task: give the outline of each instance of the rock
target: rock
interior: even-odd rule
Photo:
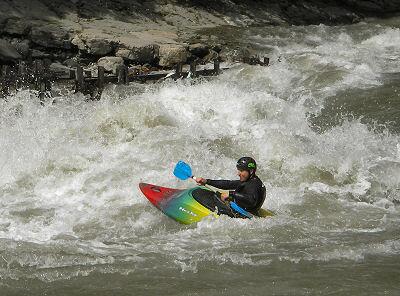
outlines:
[[[22,59],[22,57],[18,52],[16,48],[10,43],[7,41],[3,39],[0,39],[0,61],[5,62],[10,62]]]
[[[212,46],[212,50],[217,51],[215,52],[220,53],[222,51],[223,47],[221,44],[215,44]]]
[[[79,63],[76,58],[69,58],[71,59],[67,59],[62,63],[66,66],[72,68],[76,68],[79,64]]]
[[[165,67],[171,67],[178,63],[185,63],[187,59],[189,54],[187,50],[187,47],[183,45],[173,44],[165,44],[160,46],[159,53],[159,65]]]
[[[257,55],[257,51],[254,50],[248,47],[242,47],[244,48],[240,48],[230,51],[226,51],[223,53],[220,54],[224,56],[224,59],[231,61],[238,62],[247,62],[253,57]]]
[[[87,51],[86,45],[85,42],[81,39],[79,35],[75,35],[71,41],[72,44],[78,47],[79,50],[83,51]]]
[[[194,56],[201,59],[208,55],[210,52],[209,46],[199,43],[195,43],[197,44],[191,44],[189,47],[189,52]]]
[[[104,67],[106,71],[109,71],[113,73],[114,74],[116,74],[118,66],[125,64],[124,63],[124,61],[122,57],[113,57],[109,56],[107,57],[103,57],[98,60],[97,65],[100,66]]]
[[[208,55],[207,55],[204,57],[203,57],[202,61],[204,64],[212,62],[219,57],[218,53],[216,51],[212,50],[210,50]]]
[[[50,64],[50,71],[58,76],[67,76],[68,78],[71,68],[63,65],[60,63],[57,62]]]
[[[222,50],[218,53],[219,55],[219,59],[224,62],[232,62],[233,60],[231,54],[231,53],[228,49],[224,49]]]
[[[296,25],[326,24],[330,25],[335,24],[344,24],[353,23],[358,21],[362,18],[356,13],[349,2],[345,5],[339,4],[334,1],[325,3],[316,1],[301,1],[299,2],[290,2],[282,5],[284,14],[286,15],[287,22]],[[356,1],[361,3],[367,1]]]
[[[107,0],[95,1],[73,0],[68,1],[62,0],[0,0],[0,34],[12,38],[16,37],[30,41],[10,42],[22,57],[28,57],[31,50],[34,58],[50,57],[63,60],[77,54],[76,46],[80,51],[80,62],[92,62],[103,56],[117,56],[130,63],[142,65],[146,63],[170,67],[177,63],[183,63],[194,60],[210,61],[215,58],[215,51],[227,59],[238,60],[249,58],[251,63],[255,63],[254,54],[246,55],[238,49],[242,45],[244,28],[249,24],[260,26],[270,25],[313,24],[339,24],[356,22],[370,16],[381,17],[393,16],[400,12],[399,0],[334,0],[322,1],[318,0],[286,1],[241,1],[237,0],[211,1],[187,0],[183,1],[171,0],[140,1],[136,0]],[[187,46],[176,42],[190,42],[195,44]],[[69,50],[71,43],[75,45],[73,50]],[[222,44],[223,48],[212,44]]]
[[[91,39],[86,41],[86,45],[88,49],[88,53],[98,56],[106,55],[112,52],[114,48],[113,43],[107,40],[103,39]]]
[[[92,76],[93,77],[97,77],[98,75],[98,64],[96,63],[92,63],[88,64],[88,65],[84,67],[84,71],[90,71]],[[109,70],[107,71],[111,72],[111,70]]]
[[[131,61],[135,58],[133,57],[135,56],[131,55],[131,50],[124,48],[119,48],[116,52],[116,54],[114,54],[118,57],[121,57],[125,60]]]
[[[79,50],[83,51],[89,54],[91,54],[97,56],[103,56],[111,53],[114,49],[114,42],[110,41],[106,39],[97,38],[92,36],[83,36],[77,35],[72,39],[71,43],[77,46]]]
[[[36,49],[32,49],[31,51],[31,55],[32,59],[38,59],[51,58],[51,54]]]
[[[16,49],[20,55],[24,58],[28,57],[28,56],[30,52],[30,42],[29,40],[25,40],[14,39],[11,43]]]
[[[157,45],[148,45],[146,46],[140,47],[136,47],[131,49],[121,48],[116,52],[116,56],[121,57],[125,60],[132,62],[136,64],[154,64],[154,62],[158,59],[159,51],[159,46]]]
[[[30,28],[30,26],[26,21],[26,20],[15,18],[11,18],[6,21],[3,31],[8,34],[13,35],[25,35],[29,32]]]
[[[138,65],[131,67],[128,68],[128,75],[130,76],[143,74],[147,74],[153,71],[157,71],[159,69],[156,67],[153,68],[151,65],[147,64],[144,64],[146,65]]]
[[[41,46],[49,48],[64,48],[68,49],[69,41],[69,36],[68,32],[64,31],[61,27],[54,24],[45,24],[45,25],[34,27],[33,26],[30,33],[31,41],[34,43]]]

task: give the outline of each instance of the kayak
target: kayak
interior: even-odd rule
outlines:
[[[185,189],[174,189],[146,183],[140,183],[139,188],[148,200],[163,213],[174,220],[183,224],[189,224],[198,222],[204,218],[211,215],[217,217],[220,215],[225,215],[236,218],[250,218],[254,216],[241,208],[232,202],[233,206],[224,202],[216,196],[215,192],[206,187],[201,186],[197,186],[193,188]],[[264,217],[275,215],[270,211],[262,209],[257,216]]]

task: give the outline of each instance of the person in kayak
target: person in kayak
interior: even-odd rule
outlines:
[[[257,165],[255,160],[250,157],[243,157],[238,160],[236,166],[237,170],[237,175],[239,176],[239,180],[215,180],[200,178],[196,178],[196,182],[200,185],[210,185],[217,188],[225,190],[230,190],[228,194],[221,194],[221,200],[233,201],[241,207],[252,214],[257,215],[266,197],[266,190],[264,185],[256,174]]]

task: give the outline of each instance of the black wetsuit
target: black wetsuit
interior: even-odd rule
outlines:
[[[246,181],[242,182],[239,180],[213,180],[207,179],[206,185],[207,184],[217,188],[225,190],[234,190],[229,192],[229,197],[242,208],[251,213],[257,215],[258,210],[260,209],[265,199],[266,195],[266,190],[264,185],[258,176],[254,175]]]

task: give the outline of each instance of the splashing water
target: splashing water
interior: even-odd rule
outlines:
[[[268,34],[259,28],[248,31],[248,41],[276,60],[270,67],[237,66],[215,78],[108,88],[99,102],[87,102],[81,94],[70,94],[55,98],[57,103],[41,106],[32,92],[21,91],[1,102],[0,123],[0,289],[9,294],[25,294],[58,293],[67,287],[70,295],[91,295],[113,290],[118,293],[187,295],[190,290],[194,295],[226,294],[235,295],[293,294],[297,295],[327,293],[362,295],[366,293],[394,295],[398,289],[400,243],[399,220],[400,185],[399,106],[400,29],[382,24],[366,23],[357,25],[338,27],[317,26],[290,28],[268,28]],[[212,178],[235,178],[235,160],[244,154],[255,157],[268,192],[265,207],[278,212],[273,219],[238,220],[226,217],[210,218],[191,226],[182,226],[164,216],[144,199],[136,186],[142,181],[172,187],[185,188],[194,184],[174,179],[172,172],[174,165],[179,158],[189,162],[197,175]]]

